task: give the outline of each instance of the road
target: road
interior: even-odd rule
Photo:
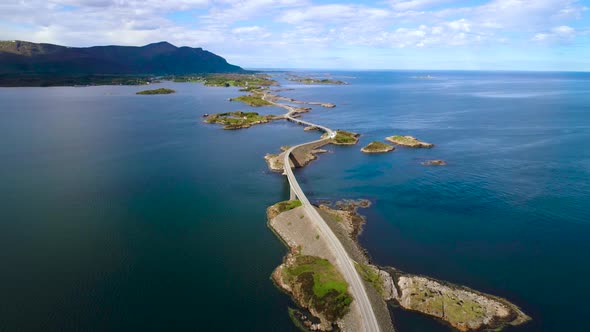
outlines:
[[[362,331],[376,332],[380,331],[378,323],[361,278],[355,268],[354,263],[344,248],[339,240],[304,194],[290,166],[290,154],[298,147],[309,144],[323,142],[335,136],[335,132],[328,128],[298,119],[292,118],[289,114],[285,117],[291,121],[319,128],[328,133],[329,137],[322,139],[297,145],[290,148],[284,153],[284,169],[288,179],[291,189],[302,203],[306,214],[317,227],[321,237],[325,239],[336,258],[335,264],[339,269],[348,283],[350,292],[355,300],[356,300],[360,310],[361,323],[363,327]]]
[[[289,148],[284,154],[284,172],[288,179],[291,189],[302,203],[304,210],[308,217],[317,227],[320,234],[325,240],[335,257],[335,264],[349,285],[349,290],[359,307],[362,329],[359,331],[372,332],[379,332],[380,330],[376,317],[362,280],[354,266],[354,262],[347,253],[340,241],[332,231],[327,224],[307,198],[300,186],[290,166],[290,156],[293,151],[299,147],[310,144],[325,142],[335,137],[336,132],[327,127],[292,117],[299,112],[293,107],[288,105],[278,103],[267,99],[267,94],[263,93],[262,99],[267,101],[275,106],[283,108],[288,111],[284,116],[285,119],[303,125],[316,127],[328,134],[328,137],[314,141],[303,143]]]

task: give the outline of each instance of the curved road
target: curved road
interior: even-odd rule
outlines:
[[[290,166],[290,156],[293,151],[300,146],[327,141],[331,138],[335,137],[335,132],[328,128],[314,124],[309,122],[294,118],[288,113],[285,118],[294,122],[310,126],[314,126],[326,132],[329,136],[326,138],[293,146],[286,151],[284,155],[284,170],[289,182],[291,189],[301,202],[307,215],[317,227],[336,257],[336,264],[346,280],[349,284],[353,298],[357,301],[360,311],[362,331],[367,331],[376,332],[380,331],[378,323],[362,281],[355,268],[354,263],[344,248],[339,240],[308,199],[298,183]]]

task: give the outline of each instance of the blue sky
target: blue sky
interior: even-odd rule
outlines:
[[[590,71],[590,0],[413,0],[345,1],[311,0],[12,0],[3,0],[0,4],[0,39],[55,43],[68,46],[119,45],[141,45],[166,40],[178,46],[202,47],[226,58],[230,62],[247,68],[400,69],[474,69],[497,70],[563,70]]]

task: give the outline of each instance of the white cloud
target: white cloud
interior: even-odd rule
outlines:
[[[0,39],[20,39],[77,46],[108,44],[140,45],[165,39],[177,45],[200,46],[221,54],[241,59],[246,57],[266,59],[272,54],[289,54],[290,59],[306,58],[312,50],[324,59],[329,52],[348,47],[364,47],[368,52],[393,48],[414,49],[493,46],[509,44],[565,42],[572,42],[586,33],[580,29],[576,32],[574,22],[582,18],[587,8],[578,0],[491,0],[479,5],[457,7],[457,2],[450,0],[379,0],[361,5],[353,2],[324,4],[316,0],[63,0],[0,0]],[[183,23],[174,22],[173,13],[185,10]]]
[[[575,29],[571,27],[567,26],[559,26],[553,28],[548,32],[542,33],[538,33],[533,36],[532,40],[538,42],[565,42],[572,41],[577,34]]]
[[[451,0],[393,0],[389,2],[393,9],[400,11],[416,10],[429,8],[430,7],[448,3],[453,1]]]

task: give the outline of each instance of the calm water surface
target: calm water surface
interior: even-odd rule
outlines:
[[[265,207],[288,196],[286,180],[266,170],[263,154],[317,137],[292,124],[278,123],[229,132],[200,122],[202,114],[249,108],[226,100],[240,93],[236,89],[209,88],[194,84],[163,83],[179,92],[169,96],[135,96],[140,87],[38,88],[0,88],[0,205],[0,331],[209,330],[294,331],[285,311],[292,301],[274,287],[268,277],[285,253],[285,248],[266,227]],[[387,155],[364,155],[355,147],[330,147],[331,152],[297,173],[310,199],[370,198],[373,207],[362,211],[369,219],[361,240],[375,262],[463,284],[511,299],[535,319],[531,324],[510,331],[584,330],[590,309],[584,300],[590,293],[586,280],[590,272],[590,158],[590,75],[569,73],[399,72],[332,72],[352,85],[311,87],[281,82],[295,90],[282,93],[293,98],[337,103],[336,109],[316,108],[304,118],[330,126],[362,133],[361,145],[395,134],[410,134],[436,144],[433,150],[398,149]],[[421,316],[392,309],[399,331],[449,331],[445,326]],[[447,167],[423,167],[420,162],[429,159],[446,159]],[[435,78],[427,80],[412,77],[429,74]],[[276,113],[281,111],[269,108],[259,112]]]

